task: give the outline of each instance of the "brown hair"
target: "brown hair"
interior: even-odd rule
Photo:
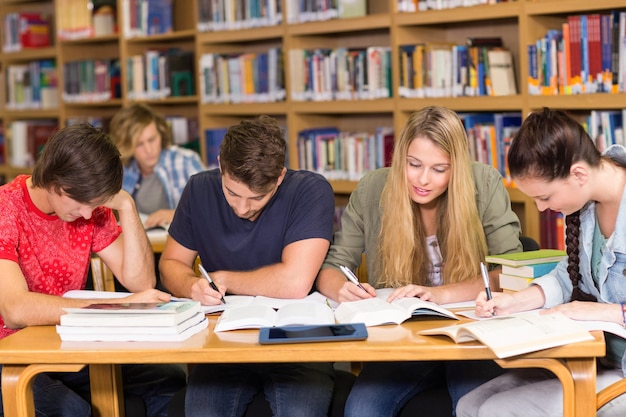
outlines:
[[[255,119],[242,121],[238,124],[229,128],[220,146],[220,166],[223,174],[227,173],[236,180],[248,186],[254,192],[264,192],[275,185],[285,165],[286,144],[284,131],[278,124],[276,119],[263,115]]]
[[[44,148],[33,169],[32,180],[34,186],[53,191],[59,194],[63,192],[76,201],[86,204],[99,200],[106,199],[116,194],[122,189],[123,169],[118,150],[105,132],[88,124],[77,124],[62,128],[49,139]]]
[[[626,167],[626,162],[602,156],[591,139],[582,126],[562,111],[544,108],[529,115],[524,121],[514,138],[507,157],[509,168],[512,178],[536,177],[548,181],[568,178],[573,164],[582,161],[586,162],[590,167],[599,167],[603,159],[608,160],[617,165]],[[582,291],[579,287],[581,276],[579,268],[580,237],[580,210],[566,217],[566,248],[568,256],[568,265],[567,269],[573,286],[571,300],[596,301],[595,297]]]
[[[139,136],[148,125],[154,122],[157,130],[161,138],[161,146],[163,150],[171,145],[171,137],[170,130],[164,118],[154,112],[151,108],[144,104],[137,103],[120,109],[114,116],[111,121],[109,127],[110,134],[113,141],[120,151],[123,164],[127,165],[133,156]]]

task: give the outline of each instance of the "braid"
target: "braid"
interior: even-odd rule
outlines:
[[[567,268],[573,287],[571,298],[572,301],[597,301],[597,299],[592,295],[585,293],[579,288],[579,284],[581,277],[579,266],[580,261],[579,256],[580,212],[578,211],[567,216],[566,217],[566,246],[568,257],[568,264]]]

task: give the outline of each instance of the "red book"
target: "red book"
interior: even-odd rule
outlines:
[[[594,83],[602,79],[602,54],[601,31],[601,26],[600,22],[601,18],[599,14],[591,14],[587,16],[588,45],[589,57],[589,72],[588,76]]]
[[[581,56],[581,44],[580,21],[579,16],[568,16],[569,31],[570,65],[570,69],[571,85],[581,84],[581,73],[582,69]]]
[[[20,13],[19,24],[19,36],[22,47],[27,48],[45,47],[50,45],[50,22],[39,13]]]
[[[36,160],[50,137],[58,130],[58,125],[54,122],[34,122],[28,124],[27,132],[28,142],[28,151],[33,156],[33,160]]]

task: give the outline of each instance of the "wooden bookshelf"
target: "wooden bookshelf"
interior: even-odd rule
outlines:
[[[544,36],[547,29],[557,29],[572,14],[583,14],[626,8],[622,0],[567,0],[521,0],[492,5],[409,13],[397,13],[397,0],[367,0],[369,14],[364,17],[292,24],[287,23],[287,0],[282,0],[283,20],[279,25],[246,29],[203,32],[197,29],[199,12],[196,0],[174,0],[174,29],[173,33],[135,38],[126,38],[123,32],[122,0],[117,1],[118,34],[79,40],[58,40],[53,28],[53,46],[14,53],[0,53],[0,66],[3,72],[8,64],[44,58],[56,58],[60,87],[63,81],[63,63],[72,60],[97,57],[120,58],[122,65],[122,98],[99,103],[64,103],[59,96],[59,109],[18,111],[6,109],[6,81],[0,84],[0,119],[5,127],[14,120],[41,118],[57,119],[62,126],[71,117],[98,115],[112,115],[122,106],[130,102],[125,80],[128,75],[125,63],[129,56],[142,53],[149,49],[175,47],[195,52],[196,63],[202,54],[258,52],[275,47],[283,47],[284,57],[286,99],[282,102],[227,104],[203,103],[200,94],[145,101],[165,115],[197,116],[199,120],[201,149],[204,155],[204,129],[229,126],[262,113],[274,116],[287,128],[290,166],[298,169],[297,132],[303,129],[333,125],[343,130],[360,129],[374,129],[379,126],[392,126],[398,135],[411,112],[428,105],[441,105],[460,112],[486,112],[519,111],[524,115],[533,110],[546,106],[582,113],[595,109],[622,109],[626,102],[626,94],[594,94],[571,96],[531,96],[527,87],[528,68],[527,45]],[[399,77],[399,45],[428,41],[444,41],[463,43],[468,36],[500,36],[513,55],[519,94],[512,96],[409,99],[398,97]],[[288,50],[296,48],[334,48],[341,47],[389,46],[392,52],[392,98],[378,100],[314,102],[295,101],[290,97],[289,57]],[[512,203],[522,222],[523,233],[539,241],[539,215],[533,201],[515,189],[509,189]],[[61,0],[0,0],[0,18],[15,10],[43,10],[60,17]],[[331,181],[340,201],[344,202],[357,183],[350,181]],[[0,173],[8,179],[29,169],[14,169],[6,164],[0,167]],[[194,68],[196,91],[200,91],[198,68]]]

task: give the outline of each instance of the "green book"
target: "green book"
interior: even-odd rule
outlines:
[[[340,0],[338,4],[338,10],[339,18],[361,17],[367,14],[367,0]]]
[[[552,249],[539,249],[541,250],[495,255],[489,255],[484,258],[486,262],[490,263],[513,266],[515,267],[519,266],[553,262],[559,262],[567,256],[566,252],[562,250]]]

